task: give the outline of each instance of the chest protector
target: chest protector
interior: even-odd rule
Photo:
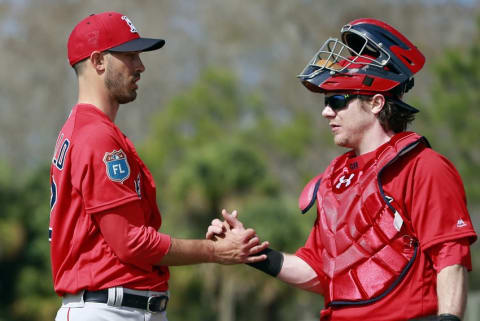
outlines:
[[[321,268],[328,282],[324,284],[326,304],[330,306],[360,305],[372,303],[381,299],[393,290],[404,278],[417,256],[418,244],[407,217],[393,198],[385,194],[382,185],[382,174],[399,159],[410,152],[418,146],[429,147],[428,141],[423,137],[411,132],[396,134],[389,142],[377,150],[375,157],[371,164],[358,172],[356,181],[341,194],[334,192],[333,172],[345,165],[350,152],[335,159],[326,169],[323,174],[313,179],[304,189],[300,197],[299,203],[302,213],[306,213],[317,200],[317,216],[315,234],[318,253],[322,263]]]

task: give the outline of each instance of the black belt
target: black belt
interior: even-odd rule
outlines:
[[[141,309],[145,310],[149,312],[164,312],[166,309],[168,301],[168,296],[164,295],[147,296],[137,295],[124,292],[122,301],[121,306],[133,308]],[[89,302],[108,303],[108,290],[104,290],[94,291],[85,291],[83,296],[84,302]]]
[[[408,321],[433,321],[438,320],[437,315],[429,315],[431,316],[427,316],[413,319],[409,319]]]

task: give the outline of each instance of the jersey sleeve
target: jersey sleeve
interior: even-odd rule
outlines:
[[[322,262],[321,253],[319,253],[318,249],[321,248],[320,243],[321,242],[316,225],[318,224],[318,218],[314,225],[304,246],[298,249],[295,254],[297,256],[306,262],[316,273],[320,281],[324,279],[324,272],[320,269],[323,265]]]
[[[134,188],[125,182],[131,175],[131,161],[128,157],[125,149],[116,133],[111,129],[106,126],[95,126],[94,134],[87,135],[84,133],[90,129],[87,127],[75,138],[75,144],[72,148],[71,152],[72,170],[71,174],[74,187],[78,189],[83,196],[85,209],[88,214],[92,214],[96,213],[137,200],[138,196]]]
[[[145,221],[144,215],[131,215],[142,211],[141,207],[138,201],[136,201],[96,214],[93,218],[99,227],[105,241],[115,254],[122,262],[133,265],[147,271],[151,271],[154,265],[158,264],[163,257],[167,254],[171,244],[171,236],[158,232]]]
[[[459,174],[453,165],[446,158],[427,148],[425,157],[419,159],[415,168],[411,198],[411,209],[408,210],[411,215],[413,227],[416,232],[423,250],[427,249],[434,245],[445,242],[466,238],[468,238],[472,244],[476,239],[476,235],[466,205],[466,197],[462,181]]]
[[[470,249],[470,241],[466,238],[458,240],[442,243],[435,245],[428,249],[427,253],[430,257],[433,263],[433,266],[436,272],[438,273],[446,267],[454,265],[461,265],[465,267],[468,271],[472,270],[471,256]]]

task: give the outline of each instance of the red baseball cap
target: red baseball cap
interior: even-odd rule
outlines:
[[[93,14],[84,19],[77,24],[71,33],[68,40],[68,58],[71,66],[84,59],[90,56],[93,51],[104,51],[106,50],[119,52],[140,51],[149,51],[159,49],[164,46],[165,40],[161,39],[145,38],[141,38],[137,30],[129,18],[117,12],[105,12],[98,14]]]

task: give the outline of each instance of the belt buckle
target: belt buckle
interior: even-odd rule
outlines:
[[[169,298],[165,295],[159,295],[157,296],[150,296],[148,299],[147,304],[147,308],[146,310],[151,313],[164,312],[166,309]]]

